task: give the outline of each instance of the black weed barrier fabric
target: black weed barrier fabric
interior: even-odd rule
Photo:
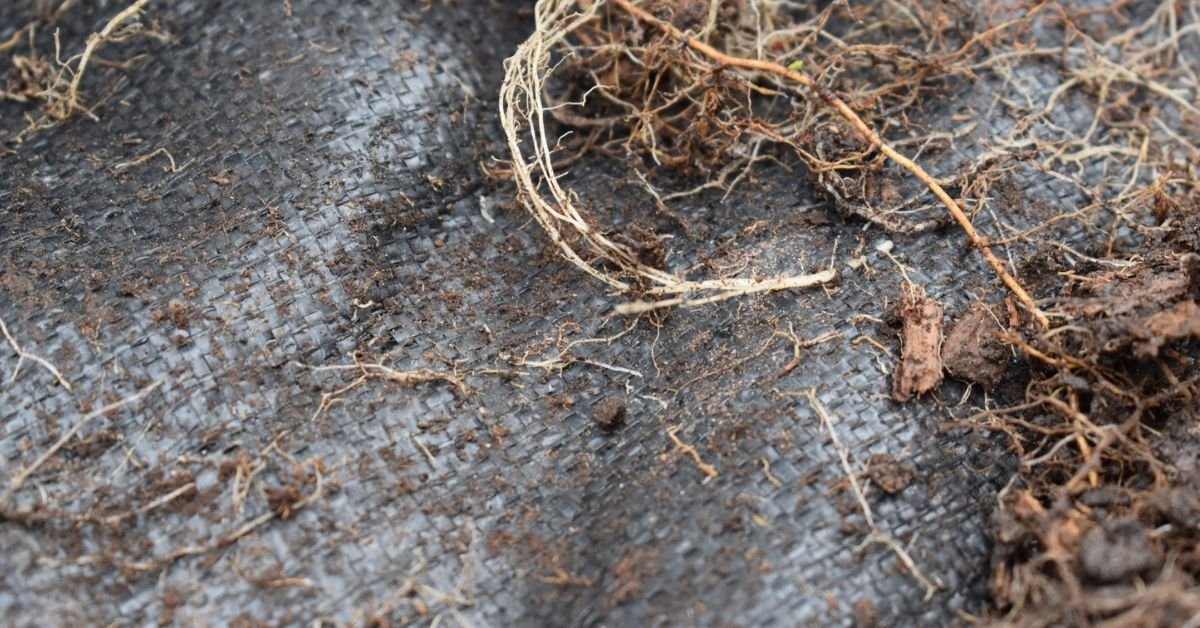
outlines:
[[[986,269],[952,229],[896,236],[832,211],[787,169],[768,165],[736,193],[694,201],[703,240],[737,251],[707,262],[731,271],[748,258],[781,271],[820,268],[836,255],[842,276],[833,287],[737,300],[637,321],[611,316],[619,297],[559,259],[505,184],[494,100],[506,58],[531,28],[528,5],[467,0],[443,2],[180,2],[151,5],[143,21],[171,37],[141,37],[104,50],[114,64],[144,53],[126,70],[100,64],[86,85],[99,121],[81,117],[6,144],[0,163],[0,315],[12,339],[0,343],[0,491],[0,618],[12,625],[190,623],[496,625],[749,625],[846,624],[872,616],[889,625],[946,623],[985,604],[989,569],[989,515],[1010,472],[1002,441],[948,428],[965,389],[947,382],[937,396],[901,405],[890,399],[890,376],[901,347],[884,319],[904,284],[890,256],[905,262],[907,275],[955,314],[994,288]],[[861,475],[877,527],[900,544],[938,588],[931,598],[886,546],[863,543],[869,533],[828,433],[803,392],[815,389],[857,471],[883,460],[896,478]],[[653,205],[608,162],[585,160],[569,168],[576,184],[596,192],[593,202],[652,213]],[[62,40],[80,42],[120,6],[70,12],[59,25]],[[0,8],[0,37],[7,39],[41,3],[19,2]],[[0,103],[5,138],[25,127],[29,103]],[[848,271],[844,262],[855,249],[876,272]],[[42,27],[39,47],[52,53],[51,27]]]

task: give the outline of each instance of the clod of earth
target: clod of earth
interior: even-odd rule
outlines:
[[[595,404],[593,408],[593,419],[600,428],[607,432],[611,432],[621,427],[625,422],[627,411],[625,402],[619,398],[610,396],[602,399]]]
[[[1002,330],[997,314],[991,306],[977,302],[972,305],[950,329],[942,346],[941,357],[946,372],[958,379],[979,385],[987,389],[997,386],[1010,367],[1011,349],[997,337]]]
[[[874,603],[869,597],[861,597],[854,602],[852,609],[852,615],[855,628],[873,628],[879,624],[879,615]]]
[[[889,454],[876,454],[868,458],[866,472],[871,481],[888,495],[894,495],[904,490],[915,478],[915,470],[910,466]]]
[[[1188,300],[1177,303],[1171,309],[1162,311],[1152,315],[1146,319],[1144,324],[1131,330],[1138,339],[1134,341],[1134,354],[1141,359],[1157,357],[1161,347],[1169,341],[1191,338],[1200,338],[1200,310],[1195,301]]]
[[[1118,582],[1132,576],[1143,575],[1159,568],[1161,561],[1155,554],[1143,524],[1131,517],[1109,521],[1087,532],[1081,542],[1078,555],[1081,567],[1085,576],[1099,582],[1106,583]]]
[[[1188,263],[1190,257],[1186,254],[1158,252],[1141,259],[1122,264],[1117,270],[1102,269],[1076,276],[1070,292],[1054,300],[1059,303],[1058,312],[1090,330],[1091,338],[1085,352],[1116,355],[1131,347],[1133,356],[1139,359],[1151,359],[1157,357],[1161,348],[1168,343],[1200,337],[1200,310],[1194,288],[1196,271]]]

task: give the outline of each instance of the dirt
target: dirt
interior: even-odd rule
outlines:
[[[191,325],[191,319],[193,315],[193,308],[185,303],[173,302],[168,305],[167,313],[167,317],[178,329],[188,329]]]
[[[608,234],[614,241],[628,248],[634,258],[650,267],[658,269],[664,268],[668,252],[661,236],[656,234],[652,226],[640,224],[632,224],[619,231],[613,231]]]
[[[998,609],[1014,613],[1026,624],[1149,621],[1151,625],[1169,625],[1200,611],[1197,583],[1200,565],[1192,559],[1200,537],[1195,531],[1200,511],[1199,473],[1194,453],[1200,444],[1196,429],[1199,372],[1196,360],[1200,313],[1197,307],[1195,248],[1184,219],[1171,230],[1140,241],[1136,253],[1055,275],[1045,274],[1040,281],[1049,313],[1066,322],[1059,333],[1048,334],[1027,326],[1005,332],[1009,342],[1027,357],[1030,380],[1025,397],[1036,410],[1020,414],[1005,429],[1024,442],[1027,462],[1016,478],[1019,483],[995,514],[996,546],[991,586]]]
[[[595,403],[592,413],[593,420],[601,430],[608,432],[616,431],[625,423],[627,411],[626,403],[620,398],[609,396],[601,399]]]
[[[879,625],[879,617],[874,603],[869,597],[861,597],[854,602],[852,608],[852,615],[855,628],[874,628]]]
[[[107,599],[112,588],[162,591],[162,617],[183,622],[220,604],[259,606],[243,615],[248,624],[282,623],[320,598],[387,623],[441,622],[469,605],[418,593],[427,559],[448,592],[466,577],[475,531],[490,556],[477,601],[525,602],[528,623],[570,617],[586,624],[648,616],[700,623],[736,616],[788,567],[778,556],[809,556],[830,476],[820,440],[780,391],[828,385],[858,443],[898,440],[918,453],[870,456],[863,466],[873,502],[931,513],[911,538],[918,561],[939,565],[956,596],[977,580],[976,565],[943,548],[963,536],[982,543],[973,508],[997,507],[992,571],[993,612],[1019,623],[1089,623],[1133,611],[1150,624],[1182,624],[1195,610],[1199,508],[1195,385],[1200,221],[1195,213],[1178,220],[1184,198],[1158,202],[1163,238],[1086,250],[1089,261],[1040,236],[1026,260],[1040,272],[1018,273],[1063,326],[1052,335],[1032,327],[1016,308],[985,305],[987,282],[947,280],[935,264],[926,267],[949,309],[970,301],[941,343],[942,305],[907,288],[901,301],[902,355],[892,389],[919,430],[897,427],[860,391],[886,389],[886,378],[838,348],[807,350],[793,363],[788,325],[807,338],[860,315],[880,316],[881,294],[897,285],[890,265],[821,292],[771,295],[706,309],[677,311],[598,351],[596,359],[643,370],[639,379],[585,364],[494,379],[482,369],[510,369],[515,355],[556,345],[536,320],[581,321],[567,335],[575,339],[620,331],[597,323],[615,297],[576,277],[517,212],[467,238],[480,216],[468,169],[491,161],[494,151],[421,167],[411,206],[391,138],[422,135],[394,119],[369,148],[373,179],[355,181],[363,163],[328,153],[324,142],[356,141],[355,129],[316,127],[287,146],[307,163],[271,151],[280,138],[252,135],[277,116],[291,121],[358,119],[361,113],[323,110],[320,97],[275,97],[262,68],[247,63],[236,93],[258,95],[267,117],[249,117],[247,146],[217,144],[237,168],[185,171],[179,190],[193,177],[212,203],[194,213],[171,199],[128,251],[106,212],[63,220],[53,194],[74,195],[75,178],[15,212],[13,231],[33,233],[31,252],[68,253],[67,259],[6,262],[0,277],[31,347],[53,347],[51,330],[71,331],[73,307],[84,310],[91,348],[51,356],[72,374],[105,373],[81,398],[92,408],[128,375],[146,377],[143,349],[169,356],[167,376],[180,383],[162,403],[115,414],[67,446],[35,478],[62,507],[12,518],[5,531],[27,534],[56,559],[96,562],[69,567],[88,598]],[[830,250],[863,230],[823,207],[794,209],[796,173],[762,165],[746,180],[766,198],[701,199],[685,217],[730,246],[672,242],[669,255],[659,228],[637,224],[610,233],[642,264],[662,269],[695,255],[712,272],[762,272]],[[301,370],[291,360],[337,366],[352,355],[423,361],[469,372],[476,393],[459,398],[438,383],[409,388],[376,382],[336,396],[326,414],[311,422],[318,404],[354,380]],[[942,418],[940,410],[1004,432],[1013,457],[1029,461],[998,501],[995,469],[977,470],[963,452],[967,438],[922,431]],[[254,568],[217,593],[175,588],[196,576],[219,580],[254,550],[258,535],[287,552],[292,572],[328,578],[329,589],[272,585],[283,573]],[[826,557],[784,575],[813,582],[866,573],[875,591],[903,591],[904,573],[870,559]],[[5,427],[27,462],[68,425],[69,399]],[[915,597],[898,603],[886,593],[832,606],[864,627],[930,610]],[[722,473],[710,483],[673,449],[656,420],[627,421],[666,403],[660,422],[688,425],[682,436]],[[103,292],[114,268],[92,265],[114,251],[139,260],[148,279],[116,296]],[[988,389],[1016,377],[1030,390],[953,402],[938,387],[943,372]],[[865,170],[865,205],[898,203],[908,191],[878,163]],[[191,362],[181,347],[153,345],[155,330],[137,326],[147,316],[212,346]],[[319,454],[338,461],[315,508],[298,509],[316,482],[293,461]],[[198,557],[133,568],[151,553],[149,535],[163,535],[164,550],[229,539]],[[85,181],[90,207],[164,198],[154,190],[96,191]],[[931,463],[968,471],[949,477],[956,499],[934,503],[938,485],[922,472]],[[72,518],[74,511],[127,514],[150,506],[117,530]],[[94,458],[121,481],[76,504],[71,492],[94,484]],[[156,500],[207,472],[215,472],[220,484],[155,507]],[[265,217],[244,217],[274,185],[295,196]],[[1048,216],[1013,183],[1000,191],[1015,213]],[[862,151],[852,136],[824,129],[835,159]],[[278,521],[241,540],[222,535],[261,513]],[[806,215],[799,236],[774,228],[781,211]],[[362,206],[347,243],[327,226]],[[100,343],[140,353],[108,363],[97,359]],[[209,316],[228,302],[249,309],[242,321]],[[373,98],[409,88],[383,76],[370,89]],[[317,278],[320,308],[305,306],[306,277]],[[950,243],[937,254],[956,255],[956,233],[910,243]],[[358,588],[338,589],[338,570],[362,573]],[[703,3],[687,2],[675,17],[693,23]],[[161,120],[165,141],[186,136],[172,120]],[[76,276],[97,293],[76,305]],[[215,91],[225,87],[199,63],[194,70]],[[766,611],[801,608],[800,592]],[[246,283],[224,282],[225,258]],[[122,116],[100,111],[108,128],[122,129]],[[403,51],[396,71],[421,72]],[[755,463],[765,451],[774,455],[771,474]],[[305,55],[319,59],[320,44],[303,40]],[[338,498],[335,474],[344,478],[351,496]],[[198,299],[189,281],[217,289]],[[279,253],[275,258],[249,256],[255,246]],[[1034,409],[987,412],[1005,403]],[[272,159],[270,168],[240,161]],[[38,572],[39,583],[63,572]],[[130,174],[116,184],[142,185]]]
[[[1089,530],[1081,539],[1077,557],[1082,574],[1087,578],[1098,583],[1113,583],[1136,578],[1153,580],[1153,572],[1161,568],[1162,560],[1155,552],[1150,542],[1148,531],[1136,518],[1116,518]]]
[[[868,478],[885,493],[889,495],[894,495],[902,491],[912,483],[916,475],[916,471],[912,466],[901,461],[889,454],[876,454],[868,457],[866,472]]]
[[[635,549],[617,561],[613,568],[610,581],[607,586],[609,593],[609,600],[612,605],[619,605],[641,594],[644,580],[652,577],[659,567],[657,556],[653,551],[642,549]]]
[[[1013,350],[1001,340],[999,334],[1003,331],[999,309],[976,301],[952,325],[942,346],[941,357],[946,372],[957,379],[980,385],[987,390],[998,385],[1010,369],[1013,358]]]
[[[1145,359],[1157,357],[1161,348],[1171,341],[1193,338],[1200,338],[1200,308],[1193,299],[1176,303],[1171,309],[1158,312],[1149,316],[1138,326],[1130,330],[1130,335],[1135,338],[1132,342],[1135,356],[1140,359]]]
[[[1131,346],[1136,359],[1156,358],[1161,347],[1168,342],[1197,337],[1200,327],[1200,312],[1195,301],[1200,295],[1196,289],[1197,275],[1195,266],[1190,263],[1195,251],[1173,252],[1159,249],[1136,261],[1126,263],[1116,269],[1103,268],[1076,275],[1076,279],[1067,283],[1061,297],[1055,299],[1064,313],[1082,322],[1097,334],[1095,345],[1098,350],[1110,354],[1119,354]]]
[[[943,375],[941,356],[942,331],[944,310],[940,304],[927,296],[922,288],[906,283],[897,310],[903,325],[902,338],[903,356],[893,375],[892,395],[899,403],[933,390],[941,383]]]
[[[292,485],[278,487],[265,487],[265,491],[268,507],[283,519],[287,519],[291,517],[294,507],[303,497],[298,486]]]

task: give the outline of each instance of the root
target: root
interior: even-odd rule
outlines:
[[[924,575],[907,551],[896,541],[879,530],[874,520],[869,504],[861,487],[858,482],[857,475],[851,467],[846,450],[838,437],[831,418],[816,394],[815,388],[803,393],[811,406],[820,418],[834,446],[846,478],[858,502],[865,521],[871,533],[864,541],[863,545],[877,543],[885,546],[893,552],[911,575],[918,581],[925,590],[925,600],[929,600],[942,585],[936,584]]]
[[[662,288],[659,292],[685,291],[690,292],[712,292],[708,297],[692,298],[682,296],[652,301],[638,301],[619,304],[614,307],[614,312],[619,315],[638,314],[671,307],[695,307],[753,294],[761,294],[778,291],[813,287],[834,281],[837,277],[836,270],[828,269],[818,273],[761,280],[755,279],[721,279],[696,282],[678,281],[674,288]]]
[[[506,75],[500,94],[500,117],[511,155],[511,175],[517,186],[520,198],[560,252],[570,263],[619,292],[639,292],[653,299],[618,305],[618,314],[636,314],[666,307],[700,305],[748,294],[815,286],[835,280],[836,272],[832,269],[813,274],[762,279],[727,279],[691,280],[646,264],[630,246],[609,236],[582,210],[575,194],[560,185],[554,157],[559,142],[549,136],[544,116],[572,103],[547,104],[544,95],[551,54],[574,31],[596,18],[602,3],[588,4],[580,13],[570,13],[571,3],[542,0],[537,6],[537,30],[506,63]],[[585,251],[613,267],[615,271],[598,268],[584,257]],[[524,132],[532,146],[531,162],[522,146]],[[693,299],[688,294],[707,294]]]
[[[949,196],[942,186],[919,165],[893,148],[863,121],[860,116],[835,94],[819,86],[805,74],[768,61],[732,57],[693,37],[686,35],[677,28],[656,18],[627,0],[610,0],[618,7],[641,20],[669,34],[672,38],[685,42],[687,46],[720,65],[776,75],[809,89],[837,111],[839,115],[858,131],[871,149],[879,150],[895,163],[911,173],[927,187],[948,210],[973,246],[977,249],[1004,284],[1022,303],[1044,328],[1049,329],[1049,322],[1020,283],[1008,273],[1003,264],[991,251],[987,241],[977,233],[972,223],[955,200]]]
[[[13,56],[14,67],[22,71],[26,85],[21,91],[0,91],[0,96],[21,102],[40,102],[41,113],[35,117],[27,113],[28,125],[12,139],[19,144],[31,133],[51,127],[79,115],[99,121],[93,110],[106,99],[98,98],[89,107],[81,90],[83,80],[92,64],[113,65],[124,68],[129,64],[114,64],[103,60],[96,53],[106,44],[126,41],[143,31],[138,19],[151,0],[136,0],[107,21],[100,31],[90,34],[82,51],[64,60],[60,56],[62,44],[55,30],[55,67],[35,52],[29,57]],[[14,49],[21,38],[27,34],[32,48],[34,36],[42,22],[35,20],[21,29],[0,47],[0,52]],[[65,0],[48,18],[50,24],[59,19],[74,4],[74,0]]]
[[[331,407],[340,401],[342,396],[372,379],[382,379],[398,383],[404,386],[413,386],[425,383],[443,382],[449,385],[456,395],[463,398],[469,396],[470,391],[461,375],[451,372],[428,369],[397,370],[380,363],[369,363],[358,361],[356,357],[355,363],[346,365],[314,366],[294,361],[290,364],[316,372],[328,372],[357,371],[359,376],[348,384],[330,392],[322,393],[320,401],[310,421],[316,421]]]
[[[127,23],[136,19],[150,0],[136,0],[134,3],[113,17],[100,31],[89,36],[84,51],[78,56],[74,70],[69,67],[71,59],[64,63],[60,79],[68,72],[73,76],[65,92],[59,93],[53,90],[47,94],[50,104],[48,115],[55,121],[64,120],[81,111],[89,113],[80,103],[79,87],[94,53],[102,45],[111,41],[120,41],[130,35],[117,36],[117,30]]]
[[[858,164],[877,152],[912,175],[940,202],[1004,285],[1045,329],[1050,324],[1027,291],[992,251],[989,240],[978,233],[964,209],[932,175],[876,132],[844,99],[802,72],[798,64],[783,65],[763,58],[764,24],[783,19],[776,14],[764,15],[755,1],[753,26],[735,22],[719,38],[713,13],[697,37],[628,0],[576,3],[569,0],[542,0],[536,5],[537,30],[506,63],[506,77],[501,91],[500,112],[511,156],[511,171],[522,202],[568,261],[619,292],[641,293],[651,298],[618,305],[616,313],[629,315],[670,307],[694,307],[749,294],[814,287],[835,280],[835,271],[752,280],[730,279],[691,281],[650,264],[588,214],[573,191],[560,184],[555,154],[561,151],[561,139],[548,135],[545,113],[569,125],[600,130],[627,125],[629,135],[610,151],[628,151],[635,142],[654,163],[710,170],[721,164],[719,175],[684,195],[712,187],[728,190],[757,159],[764,141],[788,146],[797,152],[839,202],[846,202],[847,180],[835,172],[848,169],[864,171],[863,186],[875,164]],[[810,106],[801,121],[773,122],[757,117],[746,103],[756,96],[782,94],[761,84],[763,79],[777,79],[782,89],[804,88],[833,110],[865,142],[865,151],[839,159],[820,140],[815,147],[802,145],[801,133],[815,134],[817,110]],[[587,74],[591,86],[570,99],[548,95],[549,76],[564,65],[567,73]],[[881,224],[894,224],[894,214],[915,210],[914,198],[885,211],[853,210]],[[623,113],[590,118],[566,111],[565,107],[586,107],[589,99]],[[623,13],[636,29],[642,23],[663,37],[633,36],[614,22]],[[659,210],[679,219],[663,202],[680,195],[662,195],[634,168]],[[797,37],[801,48],[808,45],[807,36],[785,29],[765,35],[779,38],[776,47]],[[956,134],[930,134],[924,138],[910,138],[903,143],[952,142]],[[731,184],[724,183],[731,169],[742,171]],[[905,62],[932,67],[935,63],[919,58]],[[821,15],[819,30],[832,14],[832,6]],[[875,98],[906,86],[888,85]],[[523,133],[531,143],[522,149]]]
[[[252,518],[241,519],[241,502],[249,492],[253,476],[264,469],[267,464],[265,460],[254,466],[249,477],[243,477],[240,467],[231,487],[235,513],[241,521],[231,530],[203,542],[175,548],[160,556],[141,560],[128,560],[112,554],[78,556],[66,561],[43,558],[38,561],[42,566],[55,567],[66,565],[111,567],[117,569],[127,578],[135,578],[143,574],[168,569],[181,560],[222,550],[229,547],[273,521],[292,518],[298,512],[308,508],[323,496],[325,485],[325,475],[329,472],[318,458],[301,462],[278,448],[277,441],[265,450],[272,451],[291,464],[293,477],[309,468],[305,483],[314,485],[307,495],[289,494],[280,502],[272,505],[269,493],[267,499],[270,509]],[[155,511],[178,499],[197,492],[196,482],[188,482],[136,509],[106,516],[38,512],[24,519],[30,522],[48,519],[47,514],[65,518],[78,524],[95,523],[110,527],[120,526],[125,520]],[[286,586],[289,579],[271,580],[271,586]]]
[[[69,429],[49,448],[32,463],[13,476],[3,494],[0,494],[0,509],[6,509],[15,493],[21,488],[27,479],[52,457],[81,430],[93,420],[144,398],[156,389],[163,383],[159,380],[143,388],[136,393],[86,414]]]
[[[278,518],[289,518],[297,512],[306,508],[322,497],[324,484],[319,462],[315,462],[310,465],[315,475],[315,487],[309,494],[288,505],[286,511],[271,510],[248,521],[233,531],[200,545],[187,546],[171,551],[163,557],[146,561],[123,563],[118,566],[127,572],[149,572],[164,569],[185,558],[204,554],[230,546],[264,525]]]
[[[0,45],[0,54],[11,52],[19,45],[22,39],[26,37],[27,33],[32,33],[43,24],[43,20],[34,20],[15,31],[11,37]],[[48,17],[48,23],[55,23],[64,13],[74,5],[76,0],[64,0]]]
[[[18,362],[14,368],[13,373],[10,379],[10,384],[15,381],[20,371],[21,363],[24,359],[28,359],[38,364],[54,376],[56,380],[69,393],[72,389],[69,383],[63,376],[57,367],[45,359],[21,348],[21,347],[12,336],[2,318],[0,319],[0,331],[9,344],[18,356]],[[1,505],[4,500],[0,500]]]
[[[718,476],[718,472],[716,468],[711,465],[704,462],[697,451],[694,446],[684,443],[677,435],[683,426],[673,426],[667,430],[667,435],[677,449],[681,451],[690,457],[701,472],[705,475],[707,480]]]
[[[120,163],[113,166],[113,171],[119,173],[147,162],[156,156],[161,155],[165,157],[169,162],[170,166],[162,168],[164,172],[177,173],[181,171],[187,164],[182,167],[178,167],[174,158],[166,148],[161,147],[153,151],[127,162]]]

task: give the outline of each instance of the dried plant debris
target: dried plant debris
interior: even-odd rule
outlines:
[[[7,79],[0,90],[0,102],[11,101],[28,106],[23,117],[26,126],[7,140],[19,144],[31,133],[54,126],[74,117],[83,116],[98,120],[96,109],[114,95],[123,83],[119,78],[96,87],[96,93],[85,93],[84,84],[98,64],[127,71],[140,55],[133,55],[121,62],[101,58],[99,51],[107,46],[124,43],[139,37],[147,37],[165,42],[170,41],[172,36],[158,28],[156,21],[149,26],[141,19],[151,0],[134,0],[115,13],[82,41],[64,41],[54,26],[68,11],[79,10],[74,0],[63,0],[55,6],[50,3],[37,3],[45,9],[37,12],[28,23],[16,30],[8,40],[0,43],[0,62],[7,56],[10,66],[7,72]]]
[[[1045,333],[1028,324],[1005,333],[1005,338],[1030,360],[1030,380],[1021,412],[994,419],[1011,435],[1022,462],[1016,482],[996,513],[996,545],[991,586],[994,601],[1006,620],[1020,625],[1085,624],[1106,621],[1119,625],[1180,625],[1200,613],[1200,517],[1200,467],[1195,463],[1200,434],[1195,427],[1200,411],[1200,347],[1196,241],[1189,236],[1190,217],[1148,234],[1125,258],[1089,257],[1083,264],[1043,280],[1045,311],[1057,324]],[[1183,199],[1186,212],[1196,211],[1195,195]]]
[[[942,381],[941,347],[944,309],[940,304],[927,296],[922,288],[906,283],[898,308],[898,313],[903,325],[903,356],[893,375],[893,398],[901,402],[930,391],[937,387]]]
[[[907,145],[927,154],[952,145],[957,134],[916,131],[893,143],[885,131],[924,94],[951,88],[975,43],[954,32],[953,20],[936,20],[937,31],[910,24],[912,14],[858,12],[838,2],[819,10],[757,0],[725,5],[654,0],[648,2],[541,0],[536,5],[538,28],[508,62],[499,105],[511,159],[511,173],[522,201],[567,261],[618,290],[650,297],[617,311],[631,314],[659,307],[702,304],[746,294],[819,285],[834,280],[832,271],[766,278],[741,276],[689,281],[687,269],[676,272],[646,264],[632,248],[608,235],[611,231],[555,170],[589,152],[624,156],[659,211],[685,222],[666,203],[709,190],[729,192],[761,161],[779,160],[781,150],[800,160],[813,183],[839,208],[893,231],[916,231],[939,225],[943,208],[1004,284],[1044,326],[1048,324],[1027,292],[992,251],[988,239],[978,234],[959,196],[946,191],[949,184],[960,188],[995,161],[993,156],[960,169],[961,179],[934,176],[905,153]],[[647,169],[699,178],[699,185],[687,190],[660,191]],[[566,147],[548,124],[549,118],[587,134],[575,149]],[[888,47],[870,40],[888,27],[925,41]],[[830,39],[818,36],[828,28],[839,33]],[[927,217],[911,225],[906,216]]]
[[[1200,184],[1200,39],[1200,1],[996,3],[980,8],[962,0],[815,3],[675,0],[538,0],[536,31],[509,62],[499,104],[517,193],[562,257],[630,299],[617,313],[709,303],[746,294],[830,284],[837,273],[798,261],[783,275],[764,278],[745,266],[704,278],[667,247],[689,236],[692,216],[673,207],[686,198],[714,199],[752,181],[755,170],[776,163],[843,217],[893,234],[925,231],[955,222],[1012,295],[999,307],[978,281],[950,302],[974,301],[942,341],[943,306],[908,285],[900,303],[904,353],[893,379],[893,396],[902,402],[936,389],[944,372],[986,388],[1017,379],[1018,397],[969,396],[972,426],[1004,433],[1017,473],[996,502],[988,619],[1014,625],[1182,625],[1200,613]],[[93,446],[112,442],[98,419],[141,398],[137,395],[85,414],[13,477],[0,497],[0,518],[29,525],[109,527],[171,509],[218,504],[236,516],[156,557],[127,552],[80,558],[134,576],[228,547],[272,521],[288,519],[320,498],[334,474],[317,459],[299,462],[277,438],[220,460],[179,462],[187,473],[130,503],[46,505],[33,489],[60,457],[83,458]],[[166,37],[142,14],[149,0],[122,2],[86,41],[50,41],[51,25],[76,3],[66,0],[0,44],[10,63],[0,100],[27,113],[28,132],[94,112],[119,86],[102,80],[133,67],[119,43],[139,36]],[[660,212],[681,225],[680,233],[658,233],[654,222],[618,221],[579,195],[565,166],[591,153],[617,158],[646,193],[645,214]],[[931,596],[939,587],[902,545],[877,527],[860,478],[890,495],[907,489],[914,471],[894,457],[877,455],[855,470],[829,415],[809,392],[870,531],[866,542],[885,544]],[[463,400],[472,396],[459,370],[411,370],[357,362],[313,370],[352,371],[356,378],[324,393],[310,423],[316,424],[341,395],[376,378],[408,385],[443,381]],[[604,583],[612,606],[636,599],[659,567],[656,555],[633,552],[620,559]],[[663,444],[709,479],[719,476],[679,425],[672,425]],[[626,419],[625,403],[615,396],[591,407],[599,429],[614,430]],[[196,321],[189,309],[173,304],[157,316],[183,330]],[[36,362],[69,389],[56,367],[8,337],[18,359]],[[557,570],[545,581],[592,586],[592,580]],[[196,472],[217,470],[220,484],[202,490]],[[861,624],[875,623],[875,610],[868,601],[854,611]],[[434,453],[414,435],[415,446],[434,464]],[[837,257],[814,250],[811,260]],[[220,188],[233,179],[210,178]]]
[[[1012,295],[1001,304],[979,292],[941,343],[942,307],[913,287],[900,303],[904,354],[893,378],[893,398],[905,401],[936,388],[945,372],[986,389],[1004,386],[1010,407],[997,409],[990,391],[968,425],[1004,432],[1021,465],[998,505],[992,617],[1020,625],[1080,624],[1150,618],[1152,623],[1174,623],[1200,607],[1196,524],[1181,525],[1200,485],[1200,464],[1184,453],[1200,442],[1192,427],[1197,416],[1200,282],[1200,120],[1197,33],[1200,2],[1003,3],[930,2],[818,3],[539,0],[537,31],[510,61],[500,102],[520,198],[565,257],[589,274],[640,299],[619,312],[705,303],[753,291],[743,275],[695,280],[667,254],[648,260],[635,243],[615,237],[607,216],[579,197],[561,166],[592,152],[620,158],[642,184],[651,207],[686,224],[690,217],[670,206],[692,195],[727,194],[769,161],[785,164],[834,209],[889,232],[916,232],[955,222]],[[834,277],[813,273],[764,281],[760,291],[823,284]],[[961,97],[984,86],[987,102]],[[574,143],[557,141],[567,129],[582,138]]]
[[[866,476],[887,495],[894,495],[900,493],[912,483],[916,476],[916,471],[911,465],[890,454],[875,454],[867,459]]]

